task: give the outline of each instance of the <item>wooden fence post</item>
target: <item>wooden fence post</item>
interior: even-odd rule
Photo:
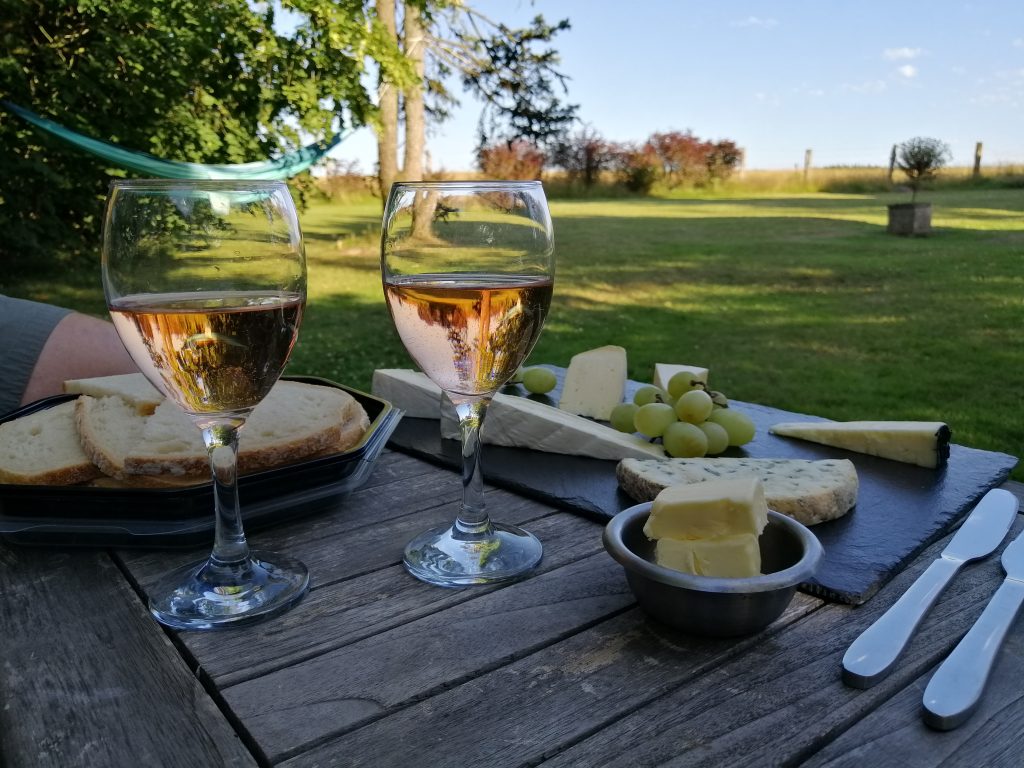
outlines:
[[[981,166],[983,145],[980,141],[976,143],[974,156],[973,177],[975,178],[979,178],[981,174]]]
[[[812,161],[812,157],[813,153],[812,149],[806,149],[804,159],[804,168],[803,172],[804,178],[804,182],[806,183],[809,177],[809,172],[811,167]]]
[[[894,144],[891,150],[888,171],[888,180],[891,185],[893,179],[897,155],[897,145]]]

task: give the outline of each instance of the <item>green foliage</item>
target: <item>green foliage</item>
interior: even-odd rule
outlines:
[[[602,138],[598,131],[585,125],[582,129],[556,143],[550,154],[552,165],[564,169],[570,183],[580,183],[588,189],[594,186],[599,180],[602,171],[610,166],[613,156],[613,146]]]
[[[0,0],[0,92],[8,99],[80,132],[170,159],[199,162],[233,163],[264,159],[302,144],[297,127],[322,137],[346,124],[362,124],[373,117],[373,102],[359,80],[367,55],[375,58],[398,79],[410,77],[400,52],[358,0],[286,0],[281,4],[299,13],[300,23],[293,33],[283,36],[274,30],[274,5],[237,0],[197,3],[178,0],[156,3],[145,0],[33,0]],[[5,111],[0,113],[0,227],[5,233],[0,252],[5,269],[25,269],[56,254],[95,253],[107,180],[123,173],[36,131]]]
[[[923,183],[933,178],[939,170],[947,165],[951,158],[951,153],[948,145],[935,138],[921,137],[915,137],[900,144],[897,151],[896,162],[897,166],[907,177],[912,190],[912,200],[916,200],[916,196]]]

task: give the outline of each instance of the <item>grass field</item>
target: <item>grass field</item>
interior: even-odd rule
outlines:
[[[710,367],[713,386],[735,398],[837,419],[932,419],[950,422],[958,443],[1020,455],[1024,452],[1024,404],[1018,381],[1024,369],[1024,192],[1013,190],[941,190],[926,194],[935,205],[933,237],[906,240],[885,234],[885,203],[906,199],[892,195],[773,195],[674,200],[554,201],[558,263],[555,297],[548,323],[531,361],[565,365],[573,353],[602,344],[617,343],[628,349],[631,377],[649,380],[654,362],[692,363]],[[377,249],[380,201],[316,204],[302,215],[309,259],[310,303],[291,371],[317,374],[366,388],[375,367],[410,365],[381,301]],[[102,312],[98,274],[5,286],[3,291]]]

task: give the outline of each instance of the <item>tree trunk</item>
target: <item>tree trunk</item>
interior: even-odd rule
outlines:
[[[378,133],[378,180],[382,199],[386,201],[391,186],[398,176],[397,156],[398,152],[398,89],[381,73],[378,85],[378,94],[380,125]],[[377,15],[383,25],[393,37],[397,34],[396,21],[396,0],[376,0]]]
[[[422,180],[424,176],[425,125],[424,85],[426,40],[420,10],[411,4],[406,4],[404,16],[404,52],[411,62],[418,80],[409,86],[403,94],[405,121],[405,146],[403,168],[401,175],[404,180]]]

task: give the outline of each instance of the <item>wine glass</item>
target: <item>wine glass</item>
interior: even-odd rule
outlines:
[[[539,563],[543,548],[535,536],[517,527],[491,521],[485,509],[480,459],[481,447],[480,429],[493,394],[511,378],[537,342],[551,301],[554,273],[553,231],[541,182],[479,181],[394,183],[385,208],[382,231],[382,273],[384,293],[393,322],[410,356],[453,404],[459,420],[462,442],[463,502],[454,524],[430,530],[414,538],[405,548],[404,565],[414,576],[433,585],[448,586],[501,582],[520,577]]]
[[[109,311],[122,342],[148,380],[187,414],[201,431],[209,455],[215,499],[215,539],[210,558],[178,570],[150,592],[150,612],[163,624],[180,629],[209,629],[262,619],[293,606],[308,591],[308,571],[302,563],[282,555],[250,551],[243,529],[237,485],[238,430],[279,378],[295,342],[306,300],[306,265],[298,220],[289,190],[283,182],[133,180],[112,182],[104,222],[101,275]]]

